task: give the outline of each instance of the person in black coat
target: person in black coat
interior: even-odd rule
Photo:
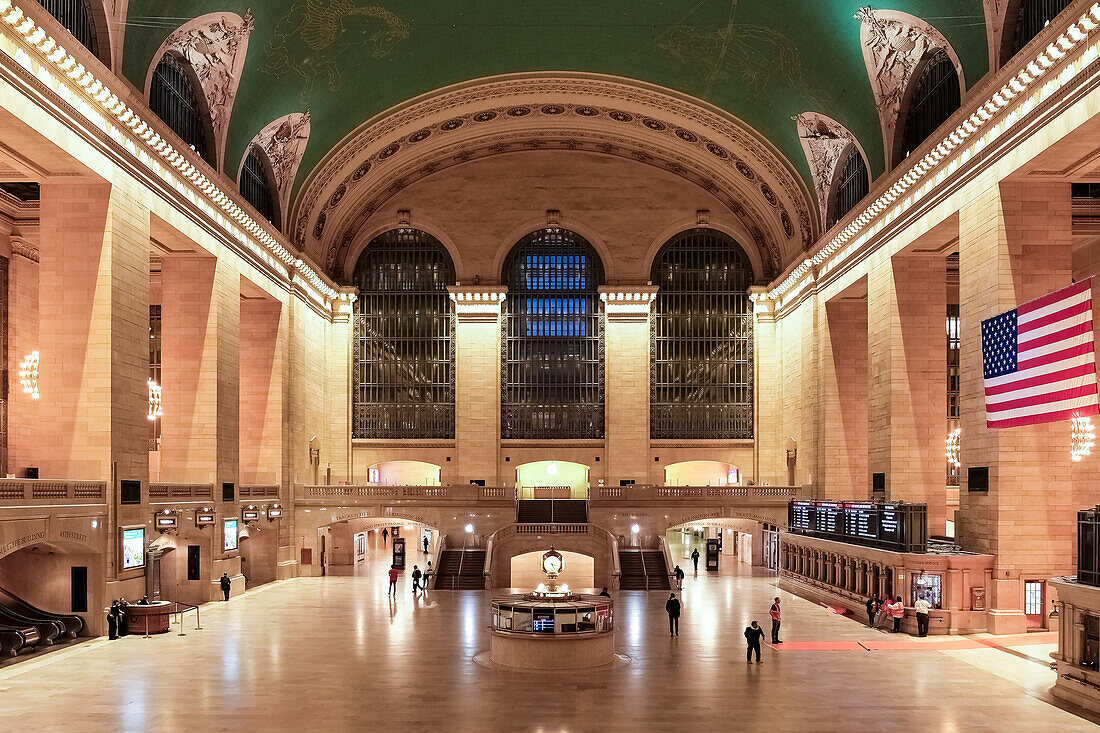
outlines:
[[[682,585],[685,574],[681,567],[679,565],[675,565],[674,574],[677,585],[677,589],[682,590]]]
[[[119,636],[125,636],[129,634],[129,621],[127,613],[128,604],[124,597],[119,600],[117,623]]]
[[[868,619],[868,626],[872,628],[874,627],[875,618],[878,610],[878,605],[877,600],[873,597],[869,597],[866,603],[866,608]]]
[[[681,611],[681,604],[673,592],[666,602],[665,608],[669,618],[670,636],[678,636],[678,623]]]
[[[119,615],[119,605],[118,600],[114,600],[110,608],[107,613],[107,618],[108,636],[110,640],[114,640],[118,638]]]
[[[753,652],[755,652],[757,663],[761,663],[760,654],[761,656],[761,639],[764,634],[763,630],[759,627],[757,621],[753,620],[750,625],[745,630],[744,635],[747,641],[747,661],[751,664]]]
[[[220,587],[223,593],[224,601],[228,601],[230,597],[231,584],[231,580],[226,573],[223,573],[219,581]]]
[[[694,548],[691,554],[691,556],[694,566],[694,571],[696,575],[698,572],[698,565],[700,554],[698,548]]]

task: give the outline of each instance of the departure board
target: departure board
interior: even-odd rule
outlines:
[[[926,504],[890,503],[866,501],[790,501],[788,508],[788,532],[900,552],[924,552],[926,548]]]

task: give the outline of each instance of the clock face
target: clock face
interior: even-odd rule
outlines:
[[[560,571],[562,566],[561,559],[555,556],[550,556],[545,559],[543,565],[544,571],[548,573],[556,573]]]

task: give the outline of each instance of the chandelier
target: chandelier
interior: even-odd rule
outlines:
[[[1071,421],[1071,457],[1073,461],[1079,461],[1090,454],[1095,442],[1095,431],[1090,417],[1074,417]]]
[[[960,467],[961,451],[961,428],[955,428],[948,436],[946,440],[946,449],[945,454],[948,462],[952,467],[956,468]]]
[[[148,411],[148,420],[153,421],[162,416],[162,389],[152,378],[148,378],[148,400],[149,404]]]
[[[24,393],[30,394],[32,399],[39,399],[39,389],[38,385],[39,373],[39,352],[35,350],[25,357],[21,363],[20,372],[20,379]]]

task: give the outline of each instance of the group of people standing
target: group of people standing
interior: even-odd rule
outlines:
[[[129,621],[127,610],[130,605],[123,596],[122,598],[113,600],[111,605],[107,612],[108,639],[113,640],[129,634]],[[136,605],[149,605],[150,603],[148,596],[144,596],[141,600],[136,603]]]
[[[754,653],[757,663],[761,663],[761,639],[765,633],[756,620],[752,620],[744,632],[747,643],[747,659],[751,664]],[[673,592],[670,596],[666,602],[665,607],[669,622],[670,636],[678,636],[679,628],[679,621],[683,605]],[[774,597],[769,613],[771,620],[771,644],[776,645],[784,643],[779,638],[782,615],[780,597]]]
[[[905,607],[901,596],[896,596],[892,601],[888,594],[880,600],[870,596],[867,600],[866,605],[869,627],[876,628],[876,617],[882,622],[886,619],[890,619],[892,623],[891,633],[899,633],[901,622],[905,614]],[[929,629],[929,613],[933,606],[922,592],[914,605],[919,637],[926,637]]]

